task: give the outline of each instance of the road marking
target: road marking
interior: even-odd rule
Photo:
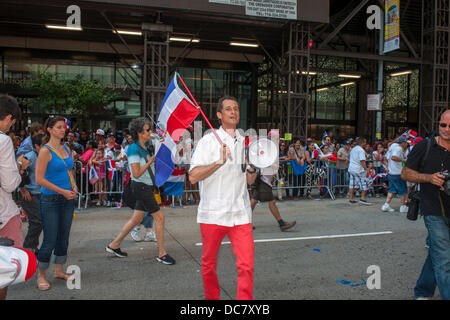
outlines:
[[[322,239],[343,238],[354,237],[369,236],[389,234],[391,234],[394,232],[390,231],[384,231],[382,232],[361,233],[353,234],[332,235],[316,236],[304,237],[286,238],[266,239],[262,239],[254,240],[255,243],[274,242],[288,241],[309,240]],[[227,241],[225,241],[220,244],[231,244],[231,242]],[[194,245],[198,246],[202,246],[202,243],[197,243]]]

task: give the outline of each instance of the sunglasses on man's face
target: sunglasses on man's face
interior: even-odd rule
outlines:
[[[442,123],[441,123],[438,125],[442,128],[450,127],[450,124]]]

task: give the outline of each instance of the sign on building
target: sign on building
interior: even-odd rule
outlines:
[[[246,1],[244,0],[209,0],[210,3],[215,3],[231,5],[241,6],[245,6]]]
[[[254,1],[246,1],[246,15],[252,16],[274,18],[294,20],[298,19],[297,18],[297,1],[288,1],[266,0],[256,0]]]
[[[385,16],[384,39],[384,53],[386,53],[400,48],[400,4],[400,0],[385,0]]]
[[[367,110],[370,111],[381,111],[382,109],[382,94],[368,94],[367,97]]]

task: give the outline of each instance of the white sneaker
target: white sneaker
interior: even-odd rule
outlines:
[[[144,237],[144,241],[151,242],[155,242],[157,241],[156,236],[154,232],[149,232],[147,233],[146,233]]]
[[[390,205],[385,203],[381,208],[382,211],[385,212],[392,212],[396,211],[394,209],[390,207]]]
[[[130,234],[133,240],[137,242],[143,241],[142,240],[140,236],[139,233],[140,228],[138,227],[134,227],[131,232]]]
[[[401,212],[399,213],[407,213],[408,211],[408,206],[404,205],[402,206],[401,206],[399,211]]]

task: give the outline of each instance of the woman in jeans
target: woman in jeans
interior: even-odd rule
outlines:
[[[48,143],[41,148],[36,164],[36,168],[35,175],[37,184],[41,185],[40,213],[42,221],[44,238],[41,246],[37,255],[39,271],[37,281],[38,288],[41,290],[47,290],[51,287],[46,278],[46,270],[48,269],[52,252],[54,255],[54,261],[55,265],[54,278],[67,280],[71,277],[63,271],[63,265],[66,261],[69,241],[69,237],[74,211],[75,199],[77,196],[77,190],[70,173],[73,167],[73,163],[69,149],[61,142],[65,135],[65,118],[58,116],[48,119],[46,128],[49,139]]]
[[[126,257],[127,253],[120,250],[120,245],[123,240],[134,227],[140,224],[146,211],[153,216],[155,224],[155,230],[159,254],[155,259],[159,262],[170,265],[175,263],[175,260],[167,254],[164,248],[164,216],[157,203],[153,194],[153,181],[147,169],[155,162],[155,156],[150,157],[147,148],[151,138],[151,130],[149,122],[146,118],[141,117],[134,119],[130,122],[129,129],[133,139],[134,143],[129,146],[127,150],[127,155],[131,176],[131,188],[136,199],[135,209],[131,218],[123,227],[118,236],[106,247],[106,251],[120,257]]]

